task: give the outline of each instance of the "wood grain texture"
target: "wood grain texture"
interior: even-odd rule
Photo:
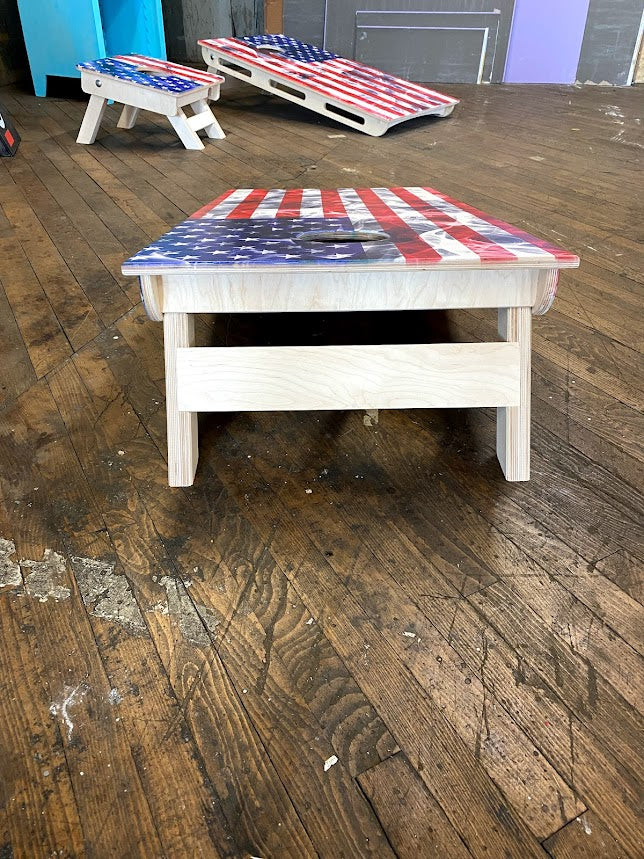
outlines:
[[[499,333],[502,340],[518,346],[519,392],[519,402],[508,407],[502,407],[497,410],[497,456],[506,479],[510,481],[526,481],[530,476],[531,382],[531,317],[529,308],[500,308],[499,313]]]
[[[448,823],[442,810],[427,789],[408,760],[401,753],[370,769],[359,777],[359,783],[385,826],[390,840],[400,859],[415,859],[420,856],[441,856],[447,859],[465,859],[471,855],[463,842]]]
[[[519,350],[515,344],[451,344],[301,347],[179,348],[177,354],[177,403],[180,411],[254,411],[436,407],[474,407],[516,404],[519,398]]]
[[[587,812],[564,827],[547,840],[544,845],[549,854],[554,859],[618,859],[625,855],[616,841],[604,827],[598,818],[591,812]]]
[[[261,94],[224,95],[216,110],[228,136],[196,157],[185,150],[163,116],[146,113],[132,130],[116,128],[120,109],[107,105],[101,133],[91,148],[74,144],[85,103],[62,90],[44,101],[11,86],[0,93],[23,137],[18,158],[0,160],[0,537],[17,548],[1,556],[0,583],[0,854],[18,857],[105,854],[191,857],[389,855],[547,855],[569,859],[600,855],[640,859],[642,588],[641,326],[639,318],[642,261],[638,241],[638,91],[504,86],[454,88],[467,109],[442,122],[422,121],[376,140]],[[530,483],[506,484],[495,461],[494,410],[380,410],[377,423],[360,412],[213,413],[202,416],[200,473],[189,490],[167,488],[163,332],[145,316],[135,279],[120,275],[122,261],[229,187],[426,185],[431,161],[432,185],[583,256],[582,269],[563,272],[554,309],[533,320],[532,475]],[[494,310],[341,314],[328,305],[312,316],[269,313],[271,290],[288,287],[277,274],[251,313],[195,317],[195,343],[209,347],[478,342],[497,339]],[[66,708],[74,727],[70,741],[59,694],[72,677],[92,687]],[[61,599],[39,597],[47,581]]]

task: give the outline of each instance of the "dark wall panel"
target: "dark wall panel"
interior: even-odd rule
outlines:
[[[319,46],[323,46],[324,36],[325,0],[284,0],[283,7],[284,33],[305,42]]]
[[[456,73],[468,50],[473,50],[472,35],[470,29],[472,14],[483,16],[496,15],[499,27],[494,29],[494,37],[491,41],[492,67],[491,75],[487,80],[502,81],[515,0],[369,0],[368,5],[362,0],[326,0],[326,48],[352,58],[360,49],[357,40],[356,13],[368,7],[370,12],[398,12],[407,13],[409,25],[413,30],[413,19],[417,17],[417,13],[432,13],[439,25],[445,27],[444,34],[452,41],[455,60],[452,74],[444,69],[449,57],[447,51],[443,50],[443,67],[444,73],[440,74],[428,68],[424,75],[433,75],[429,80],[472,80],[471,64],[459,77]],[[391,45],[400,44],[396,49],[404,54],[413,51],[425,53],[432,50],[432,40],[437,37],[437,31],[421,30],[419,17],[418,34],[405,43],[404,35]],[[407,57],[410,67],[422,67],[422,57]],[[372,64],[381,66],[388,61],[383,50],[381,61],[374,54]],[[424,40],[419,36],[422,31],[428,37]],[[462,32],[459,40],[458,30]],[[447,26],[447,17],[451,23]]]
[[[163,0],[164,18],[166,26],[166,40],[169,58],[180,61],[185,60],[201,63],[201,50],[197,44],[197,39],[229,36],[242,36],[264,32],[264,0],[216,0],[216,2],[203,2],[203,0]]]
[[[637,48],[639,29],[644,9],[644,0],[590,0],[588,15],[577,74],[579,82],[606,83],[617,85],[625,85],[629,83],[629,76],[634,55]]]
[[[28,63],[16,0],[0,0],[0,86],[5,85],[27,76],[28,72]]]

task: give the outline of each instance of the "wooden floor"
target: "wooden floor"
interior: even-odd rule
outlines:
[[[164,119],[147,114],[133,131],[116,130],[117,109],[111,106],[95,146],[74,144],[85,104],[74,92],[38,100],[13,86],[0,92],[24,138],[17,158],[0,160],[0,749],[0,857],[11,857],[389,857],[640,858],[644,841],[638,811],[642,771],[642,595],[641,246],[641,89],[457,86],[449,90],[464,100],[450,119],[409,122],[376,140],[269,98],[232,91],[216,108],[227,139],[208,143],[204,153],[185,151]],[[431,185],[580,254],[581,269],[564,273],[555,308],[534,323],[533,476],[529,484],[504,483],[494,456],[494,421],[490,410],[325,413],[208,415],[200,423],[201,459],[194,488],[169,490],[166,484],[162,331],[143,312],[135,283],[119,275],[121,261],[229,187],[336,187]],[[199,319],[201,343],[370,342],[492,338],[495,320],[486,312]]]

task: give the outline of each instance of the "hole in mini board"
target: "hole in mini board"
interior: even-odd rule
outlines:
[[[306,94],[292,87],[290,87],[278,81],[270,79],[269,83],[272,88],[303,100],[306,98]]]
[[[342,108],[336,106],[332,104],[326,103],[325,106],[329,112],[334,113],[347,119],[351,120],[356,123],[363,125],[365,121],[364,117],[362,117]]]
[[[389,240],[390,236],[384,232],[380,232],[364,230],[327,230],[315,230],[299,234],[296,238],[300,241],[305,242],[334,243],[373,242],[385,240]]]
[[[136,72],[148,75],[149,76],[166,76],[169,74],[166,70],[152,68],[145,66],[139,66],[136,68]]]
[[[256,52],[260,54],[264,54],[268,56],[273,55],[283,54],[285,50],[281,47],[276,45],[263,45],[255,47]]]
[[[227,61],[220,57],[219,60],[219,67],[227,68],[235,72],[243,75],[247,77],[251,78],[253,73],[252,71],[234,63]]]

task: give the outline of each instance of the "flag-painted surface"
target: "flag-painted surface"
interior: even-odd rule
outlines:
[[[259,68],[284,81],[297,84],[311,91],[388,122],[395,122],[432,111],[439,112],[458,103],[457,99],[396,77],[353,60],[346,59],[327,51],[280,34],[276,35],[262,35],[243,38],[222,38],[211,40],[200,40],[199,44],[221,56]]]
[[[205,86],[210,86],[221,83],[224,79],[222,76],[207,72],[193,69],[177,64],[141,55],[122,55],[83,62],[76,66],[81,71],[88,71],[108,76],[116,79],[170,93],[177,94],[190,91]]]
[[[397,188],[324,190],[310,189],[284,190],[235,189],[226,192],[123,264],[125,273],[136,273],[217,269],[221,267],[306,266],[314,265],[448,267],[575,267],[579,261],[576,256],[429,188]]]
[[[4,106],[0,102],[0,156],[13,156],[17,151],[20,141],[20,137]]]

